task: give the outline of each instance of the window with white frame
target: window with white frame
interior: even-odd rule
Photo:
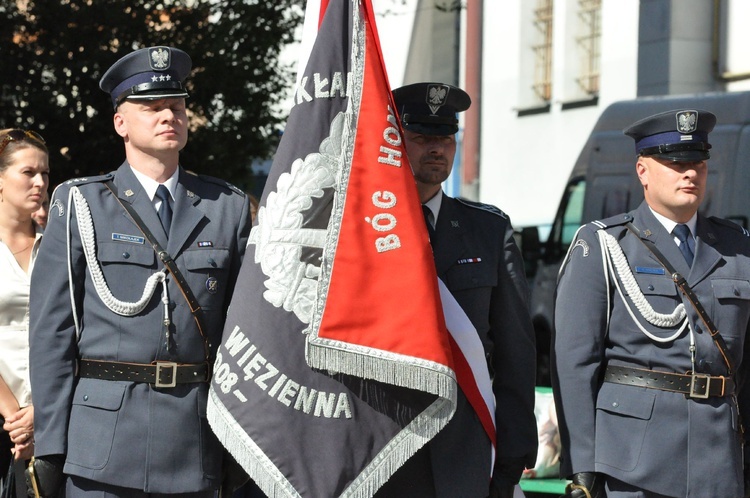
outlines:
[[[582,101],[594,99],[599,96],[600,86],[601,33],[601,0],[570,0],[566,10],[565,77],[562,92],[563,102],[569,102]]]
[[[553,87],[553,38],[554,0],[535,0],[521,2],[522,8],[521,26],[519,95],[519,110],[523,113],[548,109],[552,99]]]
[[[581,59],[580,74],[577,81],[581,89],[588,95],[592,96],[597,95],[599,91],[601,24],[601,0],[578,0],[579,8],[578,14],[580,21],[581,33],[576,39]]]
[[[538,98],[546,102],[550,102],[552,95],[552,70],[553,28],[553,0],[537,0],[537,4],[534,10],[534,26],[537,32],[537,40],[532,46],[534,57],[535,65],[533,89]]]

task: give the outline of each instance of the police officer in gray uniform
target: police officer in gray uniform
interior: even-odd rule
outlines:
[[[440,187],[451,171],[456,150],[457,113],[467,109],[471,102],[467,93],[453,86],[439,83],[418,83],[395,89],[393,95],[403,127],[407,152],[423,208],[428,214],[428,229],[438,275],[447,286],[474,326],[484,347],[496,402],[496,462],[491,469],[492,445],[477,416],[464,395],[460,392],[456,414],[445,428],[386,483],[379,496],[510,497],[525,466],[532,467],[535,461],[538,440],[534,415],[534,395],[536,354],[534,333],[528,309],[528,288],[521,256],[513,238],[513,229],[507,216],[496,207],[446,196]]]
[[[239,189],[219,179],[187,173],[179,164],[179,151],[186,145],[188,129],[184,81],[191,69],[191,60],[185,52],[171,47],[152,47],[135,51],[118,60],[104,75],[99,86],[110,95],[115,109],[114,129],[124,140],[127,161],[111,174],[67,181],[56,189],[51,200],[49,221],[31,284],[30,313],[30,367],[35,406],[36,468],[43,494],[49,494],[64,469],[67,496],[147,497],[151,496],[214,497],[222,476],[222,448],[207,424],[206,409],[211,367],[248,237],[248,199]]]
[[[750,237],[740,225],[698,213],[707,188],[708,137],[717,119],[710,111],[671,110],[643,119],[624,131],[636,141],[636,172],[643,187],[645,201],[634,211],[580,227],[561,269],[556,297],[554,351],[554,387],[563,447],[562,475],[574,478],[569,495],[597,497],[743,497],[743,434],[740,420],[747,420],[747,384],[740,383],[748,363],[745,352],[750,324]]]

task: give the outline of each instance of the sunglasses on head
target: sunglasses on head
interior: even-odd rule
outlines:
[[[38,142],[42,144],[46,144],[44,138],[36,132],[28,130],[12,129],[6,133],[0,142],[0,154],[2,154],[10,142],[15,141],[21,141],[27,139]]]

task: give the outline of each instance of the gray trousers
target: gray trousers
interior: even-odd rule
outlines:
[[[149,493],[134,489],[115,486],[90,480],[75,476],[68,476],[66,484],[66,498],[215,498],[218,494],[216,490],[211,490],[189,493],[166,494],[160,493]]]
[[[605,476],[605,489],[607,498],[678,498],[676,497],[650,492],[613,478],[609,476]]]

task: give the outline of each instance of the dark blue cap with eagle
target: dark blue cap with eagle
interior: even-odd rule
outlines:
[[[110,94],[115,108],[125,100],[151,100],[163,98],[187,98],[188,94],[183,85],[192,67],[191,59],[184,51],[171,47],[161,46],[139,49],[121,58],[110,67],[100,80],[100,88]]]
[[[716,124],[716,117],[713,113],[702,110],[672,110],[650,116],[638,121],[623,131],[635,140],[636,154],[646,156],[653,156],[675,162],[700,162],[710,158],[708,136]]]
[[[448,135],[455,134],[458,130],[458,122],[457,113],[464,111],[470,107],[471,100],[468,94],[459,88],[448,84],[428,82],[407,85],[397,88],[392,91],[395,103],[404,129],[426,135]]]

